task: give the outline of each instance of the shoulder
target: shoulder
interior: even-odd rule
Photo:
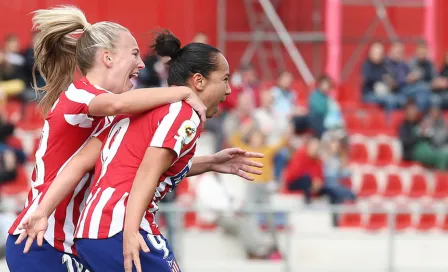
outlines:
[[[74,102],[87,104],[96,96],[105,93],[109,93],[109,92],[103,89],[96,87],[85,82],[80,80],[77,80],[71,84],[65,92],[65,97],[66,95],[67,99]]]

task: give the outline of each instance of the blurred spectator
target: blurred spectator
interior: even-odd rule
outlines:
[[[166,86],[167,71],[166,66],[164,63],[164,59],[158,56],[150,55],[145,58],[144,62],[145,64],[145,68],[139,72],[138,83],[138,88],[146,88],[159,87]]]
[[[445,120],[439,105],[435,103],[430,109],[425,119],[421,122],[420,127],[424,134],[429,140],[430,144],[435,148],[442,150],[448,150],[446,149],[448,142],[448,128]]]
[[[200,32],[197,32],[192,41],[194,43],[201,43],[208,44],[209,42],[208,36],[204,33]]]
[[[36,99],[36,93],[32,86],[34,85],[33,80],[34,53],[34,44],[36,36],[36,32],[32,32],[32,39],[31,43],[28,48],[25,49],[24,54],[24,65],[23,69],[25,86],[25,90],[21,96],[23,101],[28,101],[39,100],[43,96],[43,92],[39,92]],[[41,87],[45,84],[44,80],[37,69],[35,73],[37,87]]]
[[[290,161],[285,173],[285,178],[286,186],[289,191],[303,191],[305,198],[307,204],[311,203],[311,195],[319,193],[323,185],[323,166],[319,155],[320,141],[316,138],[310,138],[305,145],[305,146],[297,150]]]
[[[387,73],[386,82],[389,87],[393,93],[400,93],[400,90],[406,86],[408,82],[408,77],[410,73],[410,69],[408,65],[404,59],[404,45],[400,41],[396,41],[392,43],[390,48],[389,55],[385,62]]]
[[[448,109],[448,52],[446,52],[444,56],[444,60],[442,68],[440,72],[440,76],[438,80],[440,85],[433,89],[433,94],[431,98],[432,103],[438,103],[441,105],[442,109]]]
[[[285,71],[280,74],[276,84],[271,90],[273,95],[273,105],[274,111],[278,114],[283,118],[289,119],[291,117],[296,114],[296,104],[297,98],[296,91],[291,88],[293,80],[292,74],[286,71]]]
[[[416,161],[426,166],[442,170],[448,170],[448,152],[436,147],[431,139],[435,134],[434,131],[434,126],[435,122],[423,122],[421,127],[420,125],[418,109],[415,102],[411,101],[406,105],[405,112],[405,119],[399,130],[399,136],[402,143],[403,157],[405,161]]]
[[[232,110],[227,114],[223,125],[226,138],[229,139],[237,132],[239,128],[247,122],[251,122],[252,120],[253,111],[250,94],[246,93],[241,93],[238,97],[236,108]]]
[[[308,112],[309,125],[313,132],[315,136],[320,138],[326,129],[331,129],[343,127],[344,123],[342,115],[338,103],[329,96],[332,86],[331,80],[328,76],[324,75],[319,78],[317,84],[317,88],[312,92],[309,98],[308,102],[309,114]]]
[[[240,67],[240,69],[233,74],[231,79],[232,93],[231,95],[227,97],[226,101],[221,104],[223,110],[228,111],[235,108],[238,102],[239,96],[243,93],[247,94],[250,98],[249,104],[251,111],[260,105],[260,94],[261,96],[260,83],[261,83],[258,77],[254,68],[249,63]]]
[[[387,71],[384,59],[384,47],[381,43],[377,42],[371,45],[369,52],[368,58],[363,65],[362,69],[363,81],[362,92],[363,90],[363,101],[366,103],[372,103],[380,105],[389,111],[399,107],[402,99],[398,96],[392,93],[389,87],[386,83],[387,77]]]
[[[7,42],[5,44],[5,50],[0,50],[0,91],[7,95],[16,95],[21,93],[24,89],[25,85],[22,79],[22,67],[18,64],[23,64],[23,59],[21,62],[21,56],[14,52],[17,50],[14,36],[7,38]]]
[[[261,96],[261,104],[260,108],[256,109],[253,116],[258,126],[267,138],[266,140],[267,144],[272,145],[278,143],[284,136],[288,128],[288,120],[282,117],[278,112],[274,111],[273,104],[273,95],[271,91],[262,91]]]
[[[324,184],[320,193],[323,195],[328,195],[330,199],[330,204],[341,204],[346,200],[352,201],[356,198],[353,192],[348,188],[342,185],[341,181],[351,176],[350,170],[347,167],[348,161],[347,152],[343,148],[342,138],[338,137],[331,137],[328,141],[324,149],[326,151],[323,156],[324,160]],[[337,212],[333,216],[333,225],[337,227]]]

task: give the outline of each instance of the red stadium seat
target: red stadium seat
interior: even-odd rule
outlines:
[[[448,197],[448,173],[437,173],[436,176],[436,183],[434,192],[432,196],[433,198],[438,199],[443,199],[447,197]]]
[[[386,185],[385,191],[383,192],[383,196],[388,197],[395,197],[401,194],[402,194],[403,189],[402,187],[402,183],[400,175],[396,173],[394,174],[391,173],[387,175],[386,182],[387,182]]]
[[[352,143],[350,146],[350,160],[359,163],[367,163],[369,158],[367,146],[363,143]]]
[[[448,231],[448,214],[447,212],[444,216],[443,223],[441,227],[442,230],[444,231]]]
[[[380,165],[388,165],[393,163],[394,159],[394,154],[392,146],[388,143],[378,143],[377,148],[377,154],[376,163]]]
[[[364,227],[368,230],[369,230],[373,231],[382,229],[387,227],[387,214],[384,212],[374,212],[376,213],[371,213],[369,216],[367,224]]]
[[[378,186],[376,178],[374,174],[372,173],[364,173],[362,176],[361,183],[361,187],[358,193],[359,198],[360,197],[367,197],[372,196],[376,194],[378,190]]]
[[[411,177],[411,182],[410,189],[407,195],[410,198],[420,198],[426,195],[427,193],[427,182],[426,178],[424,174],[413,174]]]
[[[412,216],[410,212],[405,212],[407,213],[397,213],[395,219],[395,229],[398,230],[404,230],[412,226]]]
[[[362,223],[362,220],[361,213],[357,212],[347,212],[345,213],[341,213],[339,221],[339,227],[344,228],[357,228],[361,227]]]
[[[425,213],[421,214],[418,222],[416,227],[418,230],[425,231],[432,229],[436,227],[437,217],[435,213]]]

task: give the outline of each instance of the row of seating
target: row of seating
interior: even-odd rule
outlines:
[[[373,137],[358,134],[350,135],[349,143],[350,141],[350,161],[358,163],[373,163],[379,165],[384,165],[397,164],[401,163],[402,159],[402,149],[400,141],[396,138],[384,135],[372,136]]]
[[[406,197],[412,199],[417,199],[425,197],[436,199],[443,199],[448,198],[448,173],[442,172],[430,172],[420,167],[402,168],[393,166],[385,167],[379,167],[368,165],[352,165],[352,174],[351,178],[345,181],[346,185],[351,188],[358,197],[363,198],[377,196],[392,198],[400,196]]]

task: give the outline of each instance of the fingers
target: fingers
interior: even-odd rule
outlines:
[[[264,156],[264,154],[255,152],[245,152],[244,156],[247,158],[263,158]]]
[[[33,243],[34,239],[33,237],[29,236],[28,236],[24,249],[23,253],[28,253]]]
[[[242,165],[240,169],[245,172],[257,175],[261,175],[262,173],[262,171],[257,169],[252,168],[246,165]]]
[[[125,254],[124,257],[124,264],[125,272],[132,272],[132,255],[130,254]]]
[[[37,236],[37,243],[39,247],[40,245],[40,248],[43,244],[44,236],[44,231],[40,231]]]
[[[21,244],[23,240],[27,237],[28,234],[27,234],[26,230],[22,232],[19,236],[15,243],[16,245]]]
[[[249,181],[253,181],[254,179],[254,178],[245,172],[241,170],[239,171],[238,171],[237,175]]]
[[[143,235],[138,235],[138,236],[140,247],[141,248],[143,252],[148,253],[150,252],[150,250],[145,241],[143,237],[141,236]]]
[[[253,161],[246,159],[243,161],[244,165],[250,166],[253,167],[262,168],[265,166],[262,163]]]
[[[136,268],[136,270],[137,272],[141,272],[142,271],[141,266],[139,255],[139,252],[138,251],[133,253],[133,262]]]

